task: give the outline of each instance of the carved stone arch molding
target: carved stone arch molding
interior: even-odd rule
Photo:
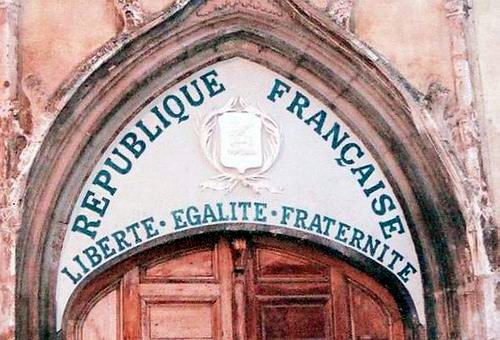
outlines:
[[[420,329],[410,303],[406,305],[409,338],[453,339],[465,334],[461,322],[470,311],[464,309],[464,294],[472,271],[467,246],[463,208],[463,190],[455,183],[452,163],[436,144],[431,131],[426,128],[426,114],[421,95],[414,89],[378,55],[302,1],[294,0],[197,1],[193,0],[169,15],[141,28],[127,44],[102,60],[101,64],[66,91],[68,95],[38,154],[31,171],[25,200],[23,222],[17,254],[17,339],[46,339],[56,337],[55,312],[55,284],[62,245],[72,209],[87,177],[111,139],[146,104],[147,98],[160,89],[166,89],[206,66],[235,57],[243,58],[260,64],[303,87],[336,113],[362,140],[381,167],[401,204],[416,246],[424,283],[426,330]],[[348,249],[328,244],[348,259],[354,258]],[[372,264],[359,259],[358,267],[368,271]],[[379,279],[390,287],[398,285],[382,275]]]

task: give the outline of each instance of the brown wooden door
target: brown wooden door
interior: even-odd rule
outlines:
[[[395,301],[389,293],[372,279],[360,273],[344,263],[304,247],[290,244],[286,245],[271,239],[263,239],[254,243],[249,252],[249,268],[247,276],[248,290],[247,326],[249,339],[361,339],[366,340],[403,339],[403,325]]]
[[[149,256],[129,269],[114,285],[115,289],[97,302],[73,323],[77,327],[69,328],[69,338],[98,340],[103,339],[267,339],[404,339],[403,327],[398,309],[391,295],[372,279],[342,262],[301,245],[283,242],[268,238],[247,238],[229,239],[225,237],[198,245],[191,245],[153,258]]]
[[[233,339],[232,312],[232,263],[229,245],[226,239],[221,239],[218,243],[199,248],[189,249],[173,257],[169,256],[140,267],[136,267],[124,276],[122,288],[124,292],[123,297],[124,312],[123,317],[123,334],[125,340],[140,339],[150,340],[171,339]]]

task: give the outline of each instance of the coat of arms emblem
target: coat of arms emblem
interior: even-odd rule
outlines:
[[[201,188],[230,192],[239,185],[249,188],[258,193],[266,190],[273,193],[278,193],[282,190],[273,187],[270,182],[263,174],[271,168],[277,158],[280,147],[280,130],[275,121],[267,114],[255,107],[248,105],[240,96],[232,99],[222,108],[203,116],[199,124],[199,133],[201,146],[205,155],[212,165],[220,173],[201,184]]]

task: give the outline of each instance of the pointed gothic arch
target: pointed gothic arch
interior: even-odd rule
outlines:
[[[434,141],[432,134],[426,127],[426,118],[421,96],[381,57],[358,41],[354,36],[331,23],[302,1],[287,0],[276,3],[270,0],[221,2],[193,0],[178,10],[147,25],[134,34],[124,46],[95,64],[95,69],[83,75],[67,89],[60,111],[41,147],[29,176],[21,234],[17,254],[17,266],[20,270],[17,280],[17,338],[43,339],[55,336],[55,283],[62,243],[71,211],[86,178],[112,136],[144,105],[144,96],[156,88],[166,88],[206,66],[222,60],[239,57],[258,63],[299,84],[336,112],[363,141],[382,168],[402,205],[418,254],[424,282],[427,324],[426,335],[430,338],[454,338],[460,335],[460,322],[465,318],[459,291],[466,287],[471,270],[465,227],[463,189],[457,186],[450,169],[451,162]]]

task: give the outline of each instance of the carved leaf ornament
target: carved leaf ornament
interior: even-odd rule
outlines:
[[[275,0],[227,0],[223,1],[213,1],[208,3],[206,7],[204,7],[196,13],[198,16],[203,17],[209,16],[215,12],[235,10],[239,8],[248,9],[280,17],[283,16],[283,12],[280,9]]]

